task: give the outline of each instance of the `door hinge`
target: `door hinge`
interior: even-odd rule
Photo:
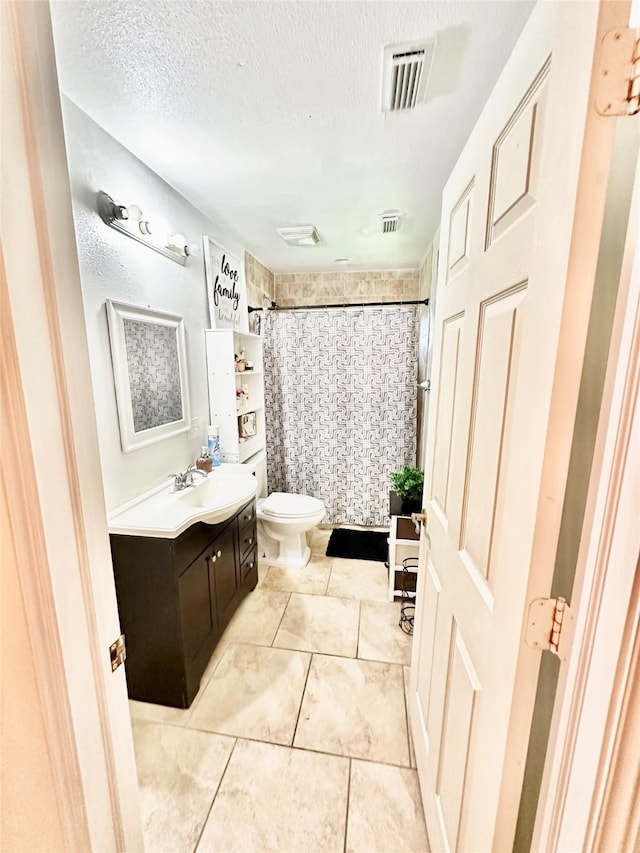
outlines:
[[[602,40],[598,74],[596,83],[595,100],[596,111],[602,116],[630,116],[640,112],[640,29],[614,29],[607,33]]]
[[[564,598],[560,597],[556,599],[546,598],[535,598],[529,605],[528,620],[525,635],[525,642],[529,647],[543,651],[550,651],[563,661],[567,659],[574,632],[574,614]]]
[[[111,644],[109,648],[112,673],[126,660],[126,647],[124,634],[121,634],[114,643]]]

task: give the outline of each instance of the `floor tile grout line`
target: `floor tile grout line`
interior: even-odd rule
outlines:
[[[201,830],[193,849],[193,853],[196,853],[198,847],[212,811],[213,807],[229,765],[237,744],[239,738],[235,738],[223,771],[221,775],[205,818],[203,822]]]
[[[360,755],[347,755],[311,747],[265,740],[247,735],[235,735],[197,727],[192,727],[187,730],[220,738],[238,741],[242,740],[253,743],[257,743],[299,751],[316,755],[327,756],[344,760],[351,760],[401,769],[414,771],[417,769],[408,764],[403,764],[379,758],[373,758]],[[163,723],[153,723],[153,721],[143,721],[158,725],[172,725]]]
[[[331,564],[329,572],[327,576],[327,578],[323,595],[327,596],[331,576],[332,574],[334,565],[333,558],[328,558],[326,559],[331,559]],[[326,552],[325,554],[325,559],[326,557]]]
[[[346,853],[347,847],[347,841],[349,817],[351,783],[353,760],[350,756],[349,760],[348,777],[347,785],[346,808],[345,812],[344,835],[343,853]]]
[[[286,651],[299,652],[309,654],[318,654],[325,655],[329,657],[334,657],[347,660],[356,660],[355,655],[350,655],[333,652],[324,651],[320,649],[308,649],[294,648],[287,646],[272,646],[273,649]],[[385,661],[371,661],[376,662],[385,663]],[[389,663],[394,663],[390,661],[386,661]]]
[[[301,594],[313,596],[318,598],[327,597],[325,592],[316,592],[308,590],[294,589],[286,589],[275,587],[265,586],[261,589],[264,589],[275,592],[282,592],[292,594]]]
[[[356,659],[361,659],[359,658],[360,650],[360,635],[362,612],[362,602],[363,601],[359,600],[358,605],[358,623],[356,639]]]
[[[287,600],[283,609],[275,632],[270,643],[270,647],[274,648],[273,644],[276,638],[282,624],[283,619],[290,602],[292,593],[289,591]]]
[[[311,652],[303,689],[301,694],[300,703],[293,732],[290,746],[293,748],[298,726],[302,707],[307,686],[314,655]]]

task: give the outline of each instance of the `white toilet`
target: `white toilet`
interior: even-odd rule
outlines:
[[[307,543],[307,533],[319,524],[325,516],[325,507],[322,501],[312,497],[303,495],[274,492],[265,499],[259,499],[257,503],[258,535],[259,549],[269,563],[296,569],[302,568],[308,563],[311,553]]]
[[[324,519],[326,510],[322,501],[305,495],[275,492],[266,497],[266,465],[264,452],[260,452],[244,463],[251,468],[258,481],[257,504],[257,519],[259,556],[263,557],[268,563],[296,569],[303,568],[309,561],[311,553],[307,543],[307,534]]]

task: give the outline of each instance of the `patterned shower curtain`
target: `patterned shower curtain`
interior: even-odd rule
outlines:
[[[269,490],[306,494],[322,499],[327,509],[326,524],[387,525],[389,517],[388,506],[391,473],[406,464],[415,464],[417,376],[417,342],[418,324],[416,308],[389,308],[266,312],[263,328],[264,343],[266,431]]]

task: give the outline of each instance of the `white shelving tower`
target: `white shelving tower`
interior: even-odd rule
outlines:
[[[238,332],[228,329],[205,331],[209,400],[210,423],[219,427],[220,435],[221,458],[223,462],[245,462],[258,453],[265,450],[265,424],[262,340],[259,335]],[[256,433],[254,437],[242,439],[239,430],[239,416],[254,412],[256,417]],[[240,354],[241,350],[245,350],[245,359],[253,365],[253,370],[237,371],[235,356]],[[248,389],[248,399],[238,398],[237,392],[241,390],[243,385]]]
[[[407,557],[417,558],[419,554],[419,533],[415,531],[415,526],[410,517],[400,516],[391,516],[390,532],[388,541],[389,545],[389,577],[388,600],[393,602],[394,596],[402,596],[402,583],[403,561]],[[412,565],[406,569],[411,574],[417,575],[417,567]],[[408,598],[415,598],[415,582],[412,590],[407,592]]]

